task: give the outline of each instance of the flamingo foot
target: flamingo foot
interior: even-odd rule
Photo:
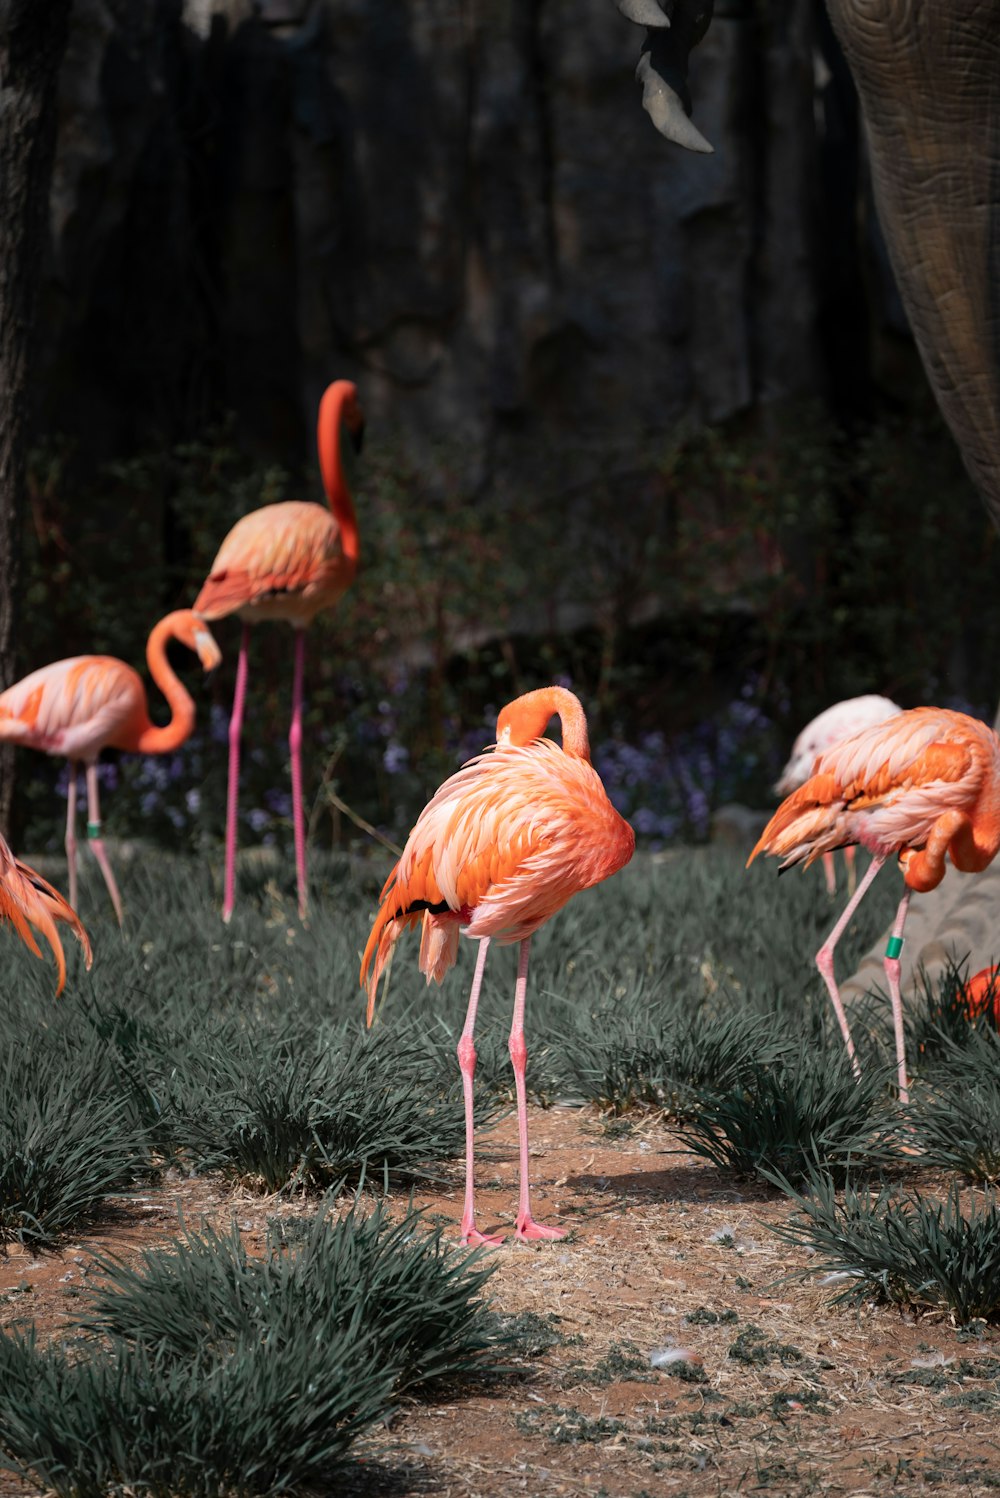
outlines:
[[[461,1239],[462,1245],[471,1247],[484,1246],[496,1247],[502,1245],[505,1240],[503,1235],[492,1235],[484,1234],[472,1226],[466,1227],[463,1223]]]
[[[515,1235],[517,1241],[559,1240],[566,1237],[566,1231],[556,1228],[539,1224],[534,1221],[530,1215],[518,1216]]]

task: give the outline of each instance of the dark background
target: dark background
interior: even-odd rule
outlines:
[[[400,840],[430,788],[466,754],[488,742],[495,710],[515,692],[556,677],[575,686],[592,715],[596,756],[620,805],[652,841],[706,836],[713,807],[735,797],[761,803],[796,731],[823,706],[863,690],[993,714],[998,637],[992,531],[936,413],[892,281],[870,200],[854,90],[819,0],[724,0],[691,65],[697,122],[716,154],[689,156],[652,130],[633,79],[639,34],[604,0],[75,0],[60,87],[58,143],[36,343],[23,670],[76,651],[108,650],[138,664],[156,616],[191,601],[225,531],[244,511],[272,499],[321,496],[313,446],[316,403],[330,378],[355,379],[368,420],[365,452],[353,472],[364,556],[354,588],[310,633],[307,773],[317,839],[354,834],[320,782]],[[225,731],[238,626],[218,626],[227,664],[206,688],[189,657],[184,677],[200,697],[200,733],[172,765],[134,762],[105,773],[123,783],[106,807],[111,827],[197,841],[219,831]],[[291,646],[285,629],[255,630],[250,683],[255,752],[248,761],[247,836],[284,837]],[[60,815],[45,761],[32,755],[20,840],[53,841]]]

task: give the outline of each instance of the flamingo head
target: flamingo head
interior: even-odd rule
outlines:
[[[177,640],[196,653],[205,672],[215,669],[221,663],[222,655],[206,621],[192,610],[179,610],[173,618],[171,632]]]

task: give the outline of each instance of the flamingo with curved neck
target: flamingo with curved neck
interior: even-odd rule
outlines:
[[[578,699],[564,688],[550,687],[526,694],[506,706],[498,716],[496,749],[470,761],[440,787],[419,817],[387,882],[362,961],[361,982],[368,990],[368,1023],[372,1021],[378,984],[397,939],[409,925],[423,924],[419,970],[439,983],[456,960],[460,930],[480,943],[465,1023],[457,1050],[463,1081],[466,1128],[466,1188],[461,1230],[465,1243],[500,1243],[500,1237],[483,1235],[475,1226],[473,1084],[476,1060],[474,1025],[490,939],[520,944],[513,1017],[508,1046],[515,1077],[520,1153],[520,1193],[515,1236],[522,1240],[562,1238],[561,1230],[536,1223],[531,1213],[525,1076],[527,1055],[524,1028],[529,946],[532,934],[577,893],[602,881],[627,864],[634,850],[634,832],[614,809],[590,760],[586,719]],[[563,748],[541,736],[553,715],[561,719]]]
[[[229,765],[223,917],[228,923],[234,908],[240,744],[247,686],[249,626],[261,620],[285,620],[295,631],[292,719],[289,736],[299,918],[306,919],[308,900],[301,762],[305,630],[317,613],[335,604],[355,576],[359,553],[357,520],[342,461],[342,432],[346,430],[359,450],[365,422],[353,382],[338,379],[327,388],[318,407],[317,444],[321,474],[328,504],[326,509],[309,502],[287,501],[262,507],[241,518],[224,539],[193,607],[200,616],[213,622],[236,612],[243,623],[229,736]]]
[[[80,763],[86,767],[88,843],[101,870],[120,925],[122,921],[121,897],[102,840],[96,760],[104,746],[154,755],[172,752],[188,739],[195,723],[194,703],[170,665],[166,653],[168,641],[175,639],[197,654],[206,672],[218,665],[222,655],[207,626],[190,608],[169,614],[155,625],[147,642],[149,672],[171,708],[170,722],[159,728],[150,720],[145,687],[136,670],[115,657],[94,655],[67,658],[38,669],[0,694],[0,738],[70,760],[65,844],[69,871],[69,906],[77,905],[76,779]]]

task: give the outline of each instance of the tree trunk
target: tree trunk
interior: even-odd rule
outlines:
[[[30,360],[35,305],[48,222],[49,190],[56,138],[58,73],[66,42],[71,0],[0,0],[0,689],[14,681],[24,485],[28,436]],[[9,832],[13,785],[13,747],[5,744],[0,752],[0,831]]]

